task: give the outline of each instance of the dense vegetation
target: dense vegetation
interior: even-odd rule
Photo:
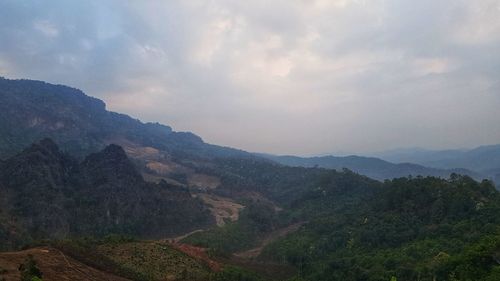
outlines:
[[[64,238],[70,236],[91,235],[102,236],[112,233],[136,235],[140,237],[161,237],[191,230],[211,224],[213,220],[207,208],[197,199],[192,197],[185,188],[173,187],[164,182],[154,184],[145,182],[125,154],[121,147],[112,144],[100,152],[90,155],[81,163],[61,152],[52,140],[46,139],[30,147],[19,154],[0,164],[0,228],[1,248],[8,249],[33,239],[56,238]]]
[[[228,257],[234,252],[248,249],[256,245],[259,239],[263,237],[267,232],[271,231],[279,226],[279,221],[273,206],[260,202],[249,204],[244,210],[243,210],[238,221],[228,223],[223,227],[215,227],[207,231],[195,233],[182,241],[186,243],[198,246],[210,248],[212,254],[217,256]]]
[[[262,278],[242,268],[227,266],[220,272],[212,272],[206,265],[183,254],[164,243],[111,238],[100,239],[112,233],[132,235],[147,238],[163,237],[213,225],[213,219],[206,206],[188,192],[190,175],[209,175],[221,181],[211,192],[237,200],[245,206],[238,221],[190,236],[183,241],[210,248],[212,256],[231,259],[231,254],[254,247],[271,233],[291,225],[301,225],[298,231],[278,237],[266,246],[256,262],[294,266],[298,273],[294,281],[351,280],[381,281],[480,280],[487,281],[500,280],[500,196],[490,181],[476,182],[469,177],[453,175],[449,180],[430,177],[400,178],[381,183],[345,169],[337,171],[314,167],[289,167],[236,150],[207,144],[194,134],[173,132],[169,127],[156,124],[144,124],[127,116],[107,111],[102,101],[88,97],[76,89],[34,81],[0,79],[0,222],[0,249],[12,249],[34,240],[72,238],[55,244],[57,248],[88,264],[136,280],[163,280],[169,273],[179,280],[244,281],[258,281]],[[114,140],[119,140],[134,148],[157,152],[152,158],[139,156],[131,163],[122,148],[116,145],[106,146]],[[151,162],[170,172],[154,174],[158,183],[146,183],[134,163],[139,163],[142,173]],[[62,151],[49,138],[25,149],[30,143],[49,136],[62,146]],[[384,164],[371,163],[383,171]],[[404,174],[408,166],[400,166]],[[73,153],[75,157],[69,156],[64,151]],[[93,238],[77,239],[85,235]]]
[[[265,262],[292,264],[299,272],[297,280],[319,281],[324,280],[390,280],[394,277],[398,280],[499,280],[500,259],[500,195],[490,181],[477,182],[466,176],[453,175],[449,180],[430,177],[400,178],[378,184],[346,170],[341,172],[316,170],[317,178],[305,186],[296,185],[298,197],[283,204],[284,210],[278,213],[261,208],[251,208],[242,213],[242,218],[237,222],[189,237],[185,241],[213,249],[214,254],[224,256],[255,246],[259,239],[275,229],[297,221],[309,221],[298,231],[278,240],[266,247],[259,259]],[[264,177],[260,183],[264,186],[279,186],[280,182]],[[278,172],[279,166],[265,166],[269,174]],[[364,183],[364,187],[360,188],[360,183]]]
[[[326,184],[331,184],[331,192],[341,196],[355,194],[361,195],[366,192],[370,193],[371,187],[379,185],[379,182],[363,176],[353,173],[348,170],[337,171],[321,168],[308,168],[284,166],[267,160],[255,158],[218,158],[213,161],[213,164],[197,169],[201,172],[217,175],[221,180],[221,185],[213,192],[233,198],[241,196],[245,198],[248,193],[256,193],[261,194],[279,204],[285,205],[290,203],[309,194],[312,190],[316,190]],[[350,191],[346,193],[342,191]]]
[[[305,280],[388,280],[395,276],[398,280],[498,280],[499,265],[497,256],[499,250],[500,196],[489,181],[478,183],[467,177],[455,176],[449,181],[435,178],[402,178],[387,182],[374,197],[355,207],[313,218],[307,225],[297,232],[268,246],[264,251],[262,258],[291,263],[299,269],[301,277]],[[312,199],[317,207],[323,205],[316,199]],[[313,206],[305,201],[304,205]]]

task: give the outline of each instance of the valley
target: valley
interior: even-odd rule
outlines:
[[[128,1],[106,0],[74,1],[0,0],[0,281],[500,281],[500,0],[463,1],[339,0],[194,1],[172,0]]]
[[[415,281],[497,280],[500,269],[498,258],[500,246],[499,232],[500,194],[492,181],[475,172],[457,167],[442,169],[410,164],[395,164],[374,158],[352,157],[299,158],[262,155],[205,143],[200,137],[188,132],[175,132],[170,127],[156,123],[145,123],[122,114],[107,111],[104,103],[72,88],[37,81],[0,79],[0,249],[0,280],[20,280],[20,267],[31,254],[45,280],[104,280],[263,281],[314,281],[345,280],[388,281],[392,279]]]

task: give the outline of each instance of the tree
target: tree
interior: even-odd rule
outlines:
[[[42,280],[42,273],[38,267],[37,268],[36,262],[33,256],[31,255],[27,255],[29,256],[25,259],[24,263],[19,266],[19,270],[21,273],[21,281],[35,281]]]

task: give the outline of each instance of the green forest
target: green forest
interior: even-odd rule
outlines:
[[[262,261],[290,264],[299,272],[294,280],[320,281],[325,280],[416,280],[500,280],[500,216],[500,195],[490,181],[477,182],[466,176],[453,175],[449,180],[429,177],[401,178],[374,185],[374,191],[368,196],[346,190],[337,179],[356,175],[344,170],[342,177],[334,172],[316,182],[318,186],[314,191],[304,192],[301,197],[290,203],[285,211],[279,215],[271,211],[254,212],[265,208],[249,208],[240,221],[203,233],[199,233],[188,238],[187,242],[212,248],[215,254],[225,255],[235,251],[250,248],[266,230],[297,220],[308,221],[298,231],[275,241],[266,247],[258,258]]]

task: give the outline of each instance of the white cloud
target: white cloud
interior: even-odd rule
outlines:
[[[0,3],[0,11],[10,11],[1,17],[0,72],[7,76],[33,78],[80,87],[88,93],[105,99],[111,109],[128,113],[149,121],[161,121],[177,129],[194,131],[210,142],[256,151],[283,153],[318,153],[332,151],[369,151],[401,146],[460,147],[498,141],[500,137],[500,116],[496,113],[500,103],[498,74],[500,70],[500,21],[498,0],[467,1],[463,0],[423,1],[398,0],[232,1],[135,1],[126,3],[116,0],[75,2],[62,0],[43,4],[33,0],[31,5],[24,6],[12,1]]]
[[[36,20],[33,24],[34,29],[35,29],[40,32],[47,37],[51,38],[56,37],[59,35],[59,31],[57,27],[52,23],[46,20]]]
[[[446,58],[417,58],[413,60],[414,68],[414,73],[418,76],[422,76],[432,74],[442,74],[447,73],[451,71],[457,67],[456,63]]]
[[[500,1],[496,0],[482,0],[480,6],[476,3],[466,1],[467,9],[465,10],[460,22],[457,24],[453,34],[454,39],[460,44],[473,45],[491,43],[500,40],[499,36],[500,32]]]

